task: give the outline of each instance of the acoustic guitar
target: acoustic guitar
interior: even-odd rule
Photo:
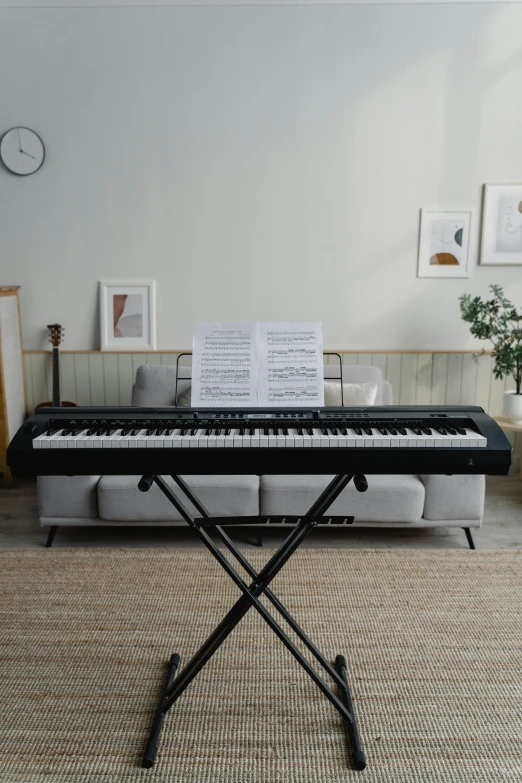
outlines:
[[[73,402],[61,401],[60,384],[59,353],[59,347],[63,339],[64,330],[62,326],[58,324],[54,324],[47,327],[50,333],[49,340],[52,344],[53,351],[52,362],[52,401],[39,404],[36,409],[43,407],[76,407],[77,404]]]

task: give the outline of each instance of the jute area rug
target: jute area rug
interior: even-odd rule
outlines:
[[[141,770],[140,761],[169,655],[178,651],[185,663],[240,594],[205,550],[58,550],[7,550],[0,553],[0,781],[4,783],[171,782],[182,783],[332,783],[352,781],[377,783],[522,781],[522,551],[302,551],[294,556],[273,583],[274,590],[329,658],[345,654],[368,767],[364,772],[352,772],[342,720],[253,609],[170,711],[164,725],[157,762],[153,770]],[[256,569],[262,567],[269,552],[247,552]]]

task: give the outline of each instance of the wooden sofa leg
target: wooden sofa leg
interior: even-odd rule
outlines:
[[[464,529],[469,546],[470,549],[476,549],[475,543],[473,538],[471,532],[470,528],[464,528]]]
[[[45,545],[46,548],[52,547],[52,546],[56,532],[58,528],[58,526],[51,526],[49,532]]]

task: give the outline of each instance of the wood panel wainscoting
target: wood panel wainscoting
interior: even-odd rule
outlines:
[[[502,416],[504,390],[514,389],[514,380],[510,377],[502,381],[494,378],[492,357],[488,352],[474,361],[473,351],[419,351],[412,350],[401,352],[389,350],[371,351],[359,351],[330,349],[342,354],[344,364],[374,365],[380,367],[384,376],[392,384],[395,404],[474,404],[482,406],[490,416]],[[160,351],[145,353],[85,351],[64,351],[60,353],[61,397],[75,402],[79,405],[130,405],[136,369],[143,364],[174,365],[178,355],[189,351]],[[50,398],[52,381],[52,356],[50,351],[24,351],[27,407],[30,414],[38,404]],[[506,433],[515,447],[515,456],[519,451],[521,434]]]

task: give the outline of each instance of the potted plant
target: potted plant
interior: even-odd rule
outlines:
[[[502,287],[498,285],[489,286],[492,296],[490,300],[482,300],[480,296],[472,298],[469,294],[462,295],[459,299],[461,313],[463,320],[471,324],[470,329],[472,335],[479,339],[489,339],[493,343],[494,371],[495,378],[502,379],[511,374],[515,381],[515,390],[504,391],[504,414],[513,422],[522,422],[522,312],[505,297]],[[481,353],[473,355],[475,359],[486,352],[484,348]]]

